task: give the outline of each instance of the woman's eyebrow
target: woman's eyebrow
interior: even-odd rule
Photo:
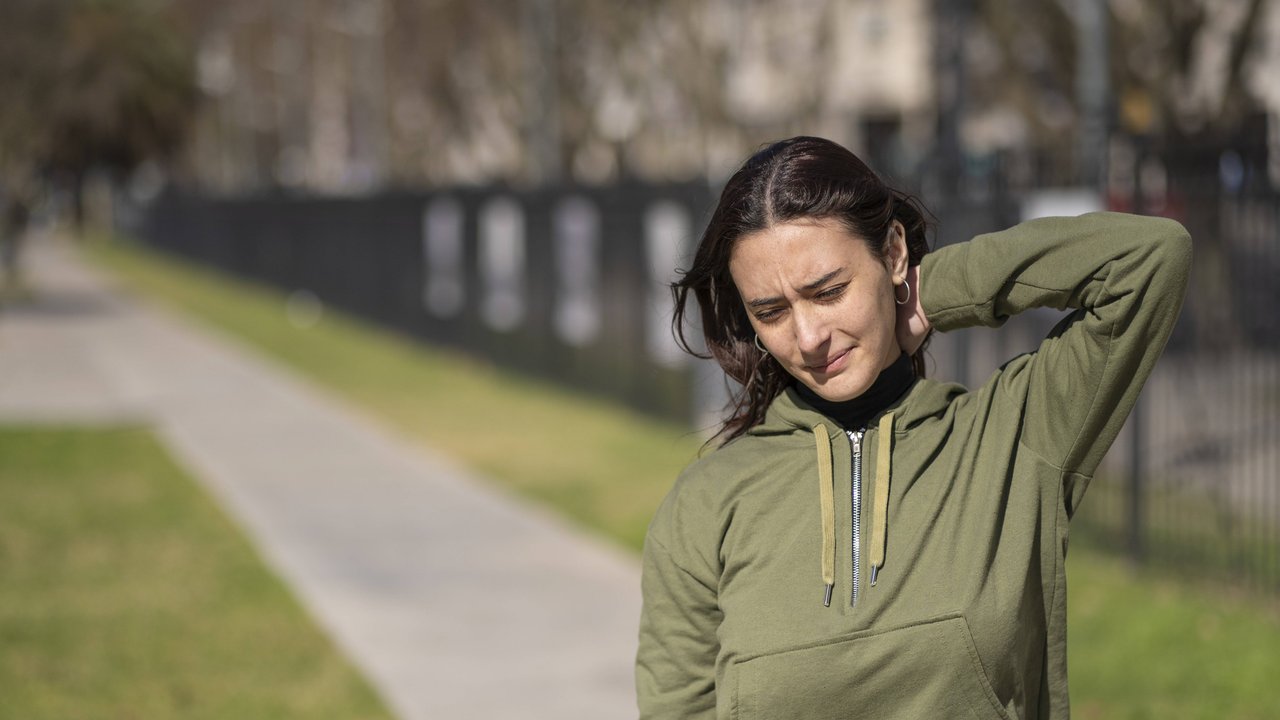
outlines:
[[[812,291],[817,289],[831,280],[844,271],[845,267],[841,266],[804,285],[801,289],[807,291]],[[782,297],[778,296],[755,299],[747,302],[746,305],[751,308],[761,307],[771,305],[782,301]]]

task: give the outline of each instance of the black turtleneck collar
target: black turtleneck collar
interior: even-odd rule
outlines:
[[[869,420],[882,411],[901,396],[911,385],[915,378],[914,369],[909,355],[902,353],[895,362],[881,372],[870,388],[858,397],[845,401],[832,401],[824,399],[802,383],[797,382],[795,386],[797,394],[805,403],[834,420],[845,430],[856,430],[864,428]]]

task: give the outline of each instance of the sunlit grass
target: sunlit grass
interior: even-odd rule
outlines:
[[[1073,547],[1068,558],[1069,598],[1069,664],[1073,716],[1087,720],[1115,718],[1152,719],[1249,719],[1280,718],[1280,615],[1275,605],[1226,585],[1178,580],[1150,571],[1134,571],[1127,562],[1086,547]]]
[[[279,581],[266,568],[234,526],[172,461],[149,433],[141,429],[31,429],[0,426],[0,718],[388,718],[371,689],[317,629]]]
[[[332,313],[307,331],[292,327],[284,317],[284,295],[119,245],[97,248],[93,255],[136,288],[276,358],[408,436],[450,454],[501,483],[540,500],[633,549],[639,549],[648,519],[680,468],[695,455],[701,440],[679,426],[655,421],[599,401],[498,371],[472,359],[429,348]],[[1131,572],[1123,562],[1078,542],[1070,552],[1070,669],[1074,713],[1081,718],[1280,718],[1280,696],[1267,681],[1280,675],[1280,626],[1274,604],[1265,599]]]

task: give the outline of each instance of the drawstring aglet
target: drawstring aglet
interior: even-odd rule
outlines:
[[[830,607],[832,598],[833,590],[833,584],[825,584],[824,605],[826,607]]]
[[[871,574],[870,581],[871,587],[876,585],[879,568],[879,565],[872,565],[871,570]]]

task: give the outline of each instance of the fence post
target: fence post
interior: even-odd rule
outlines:
[[[1144,506],[1143,499],[1144,456],[1142,442],[1144,414],[1142,408],[1141,395],[1129,417],[1131,436],[1127,496],[1127,548],[1133,565],[1141,564],[1144,558]]]
[[[1143,495],[1143,468],[1144,460],[1142,443],[1143,423],[1142,395],[1139,393],[1128,420],[1131,434],[1128,481],[1126,494],[1127,504],[1127,548],[1132,564],[1139,565],[1144,560]],[[1144,189],[1141,168],[1147,155],[1140,145],[1132,170],[1133,174],[1133,213],[1145,214]]]

